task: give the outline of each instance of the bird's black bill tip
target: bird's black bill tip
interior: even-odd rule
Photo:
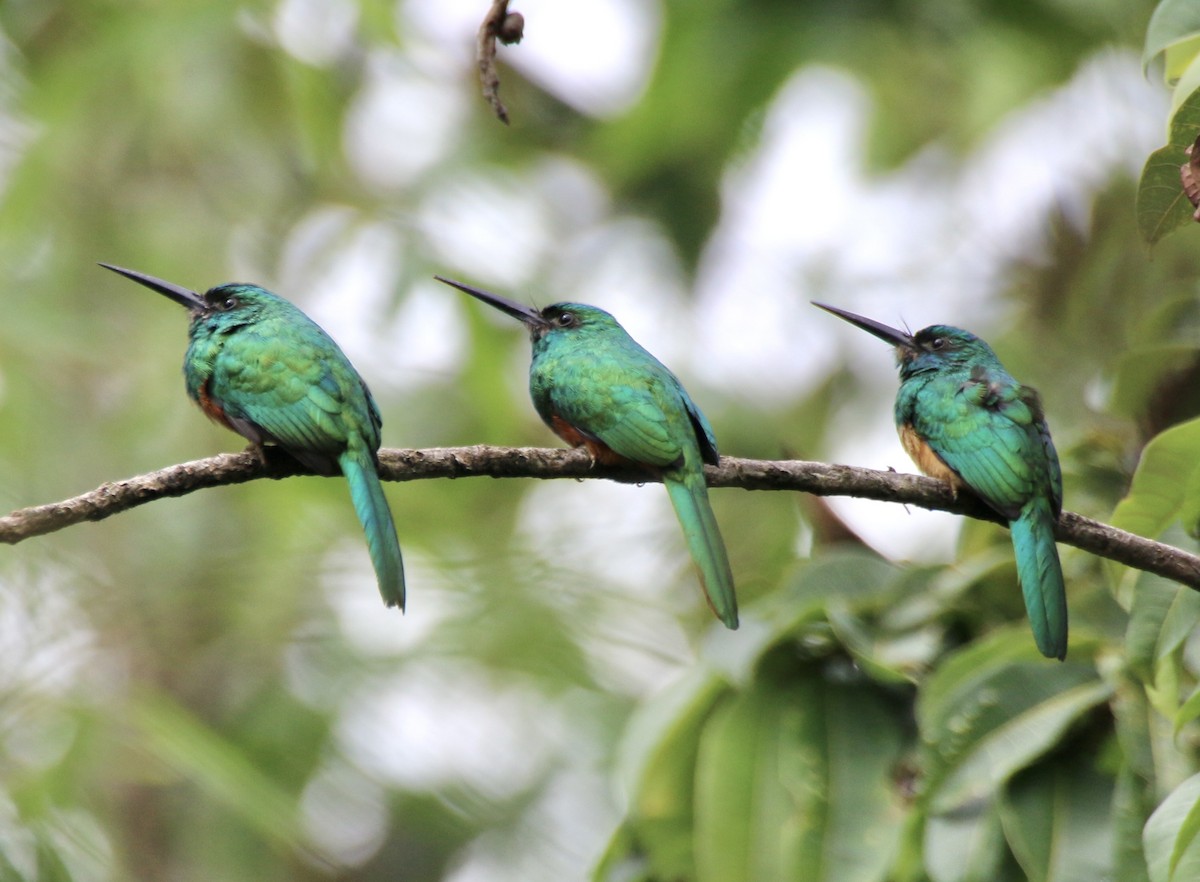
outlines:
[[[895,346],[912,347],[913,340],[912,335],[876,321],[839,308],[811,300],[812,305],[830,313],[883,340]]]
[[[205,303],[202,297],[196,292],[144,273],[99,261],[98,265],[125,277],[165,296],[190,310],[199,310],[205,308]]]
[[[485,290],[481,289],[438,275],[433,275],[436,280],[455,288],[517,319],[532,328],[545,325],[546,321],[537,311],[530,307]]]
[[[465,284],[437,274],[434,274],[433,278],[438,281],[449,286],[456,288],[467,293],[471,293],[475,290]]]

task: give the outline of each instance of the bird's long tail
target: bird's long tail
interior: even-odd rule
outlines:
[[[738,614],[733,578],[724,543],[708,498],[706,483],[702,470],[684,468],[664,474],[664,481],[688,545],[692,557],[699,571],[701,581],[709,606],[721,621],[730,629],[738,628]]]
[[[1010,526],[1018,573],[1026,607],[1035,641],[1042,654],[1050,658],[1064,659],[1067,651],[1068,619],[1063,575],[1053,533],[1055,519],[1048,499],[1037,498],[1026,504],[1017,520],[1011,522]]]
[[[387,606],[398,606],[403,610],[405,602],[405,588],[401,553],[392,516],[379,479],[374,458],[364,446],[352,444],[339,458],[339,464],[349,484],[352,502],[365,532],[369,552],[377,577],[379,589]]]

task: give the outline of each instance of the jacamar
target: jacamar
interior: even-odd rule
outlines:
[[[595,464],[634,464],[663,478],[711,609],[728,628],[737,629],[738,619],[734,583],[725,547],[709,501],[703,465],[720,461],[715,438],[709,423],[672,372],[633,339],[610,313],[593,306],[568,302],[556,303],[539,311],[486,291],[438,276],[438,280],[468,294],[523,322],[532,339],[530,394],[539,417],[560,437],[574,447],[584,446]]]
[[[1064,582],[1053,531],[1062,506],[1062,473],[1037,392],[1009,375],[987,342],[959,328],[936,324],[911,335],[867,318],[817,302],[813,304],[894,345],[901,381],[893,413],[902,444],[923,473],[949,483],[955,490],[968,489],[1009,522],[1019,579],[1036,644],[1043,655],[1061,660],[1066,656],[1068,621]]]
[[[216,286],[202,294],[136,271],[103,263],[99,264],[161,294],[187,308],[192,316],[183,370],[188,395],[211,419],[248,439],[261,457],[263,445],[274,444],[320,475],[344,474],[348,481],[353,504],[364,529],[382,597],[388,606],[404,607],[405,591],[402,560],[393,520],[377,473],[377,452],[380,445],[381,414],[365,382],[332,338],[296,306],[259,286],[238,283]]]

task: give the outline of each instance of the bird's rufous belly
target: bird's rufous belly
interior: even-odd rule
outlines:
[[[602,442],[587,436],[561,417],[556,414],[552,416],[550,426],[557,435],[573,447],[584,446],[594,462],[606,465],[616,465],[629,464],[630,460],[617,454]]]
[[[950,484],[956,491],[967,487],[959,475],[950,468],[933,450],[925,440],[921,438],[911,424],[904,424],[897,429],[903,446],[922,473]]]

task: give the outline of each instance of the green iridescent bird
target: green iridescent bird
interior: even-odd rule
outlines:
[[[530,393],[538,414],[553,431],[572,446],[585,446],[595,463],[638,465],[662,476],[701,579],[710,608],[727,627],[736,629],[738,618],[734,584],[726,550],[709,501],[703,463],[717,464],[719,457],[712,428],[676,377],[660,362],[636,342],[610,314],[598,308],[576,303],[558,303],[537,311],[492,293],[440,277],[435,278],[479,299],[521,321],[530,331],[533,351],[530,372]]]
[[[1054,527],[1062,506],[1062,473],[1037,392],[1011,377],[988,344],[965,330],[937,324],[911,335],[866,318],[820,303],[813,304],[894,345],[902,382],[895,403],[895,419],[902,444],[923,473],[972,492],[1009,522],[1019,579],[1036,645],[1045,657],[1064,659],[1067,651],[1068,617],[1063,576],[1054,538]]]
[[[405,589],[401,554],[391,514],[377,472],[377,452],[380,445],[381,416],[366,384],[330,336],[290,302],[256,285],[227,283],[200,294],[145,274],[103,263],[104,267],[162,294],[190,310],[191,320],[184,370],[187,393],[210,418],[248,439],[262,456],[262,445],[274,444],[320,475],[343,474],[348,480],[353,505],[362,524],[382,597],[388,606],[404,607]]]

